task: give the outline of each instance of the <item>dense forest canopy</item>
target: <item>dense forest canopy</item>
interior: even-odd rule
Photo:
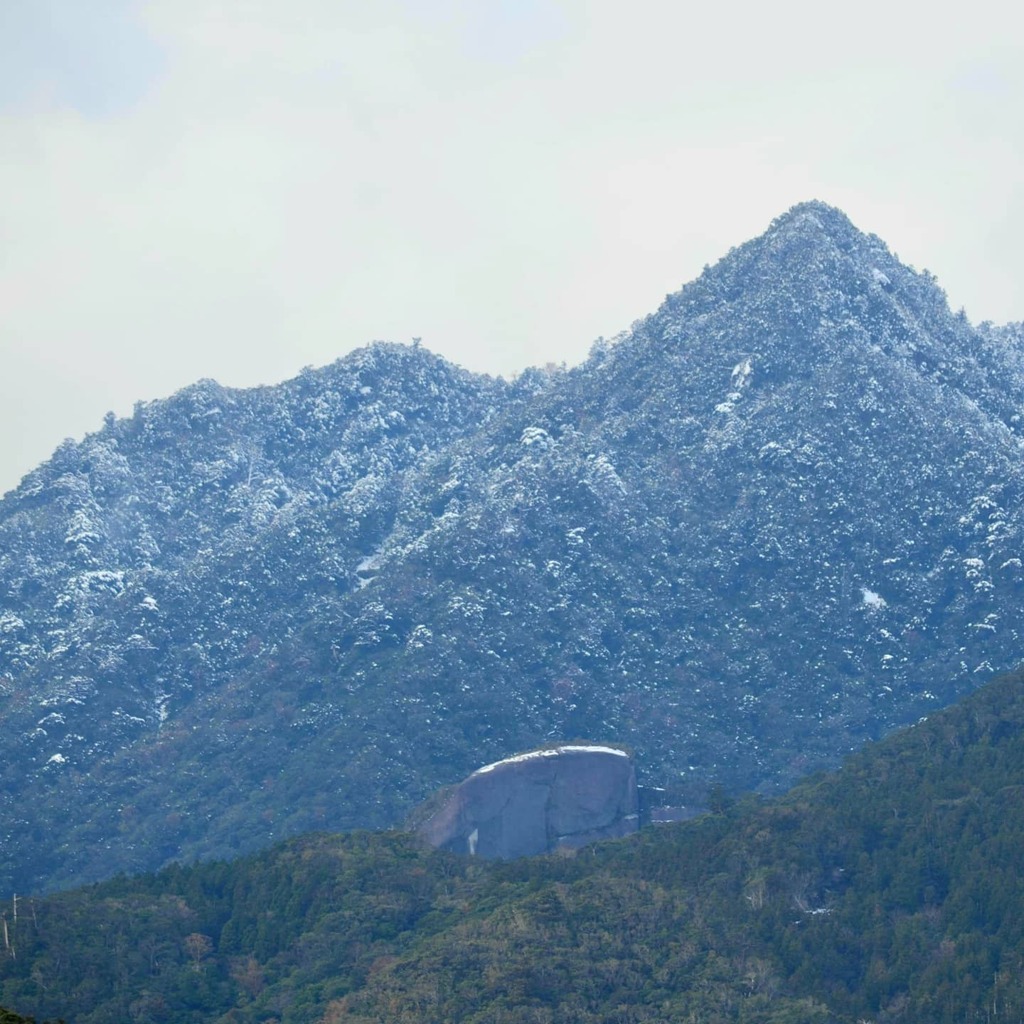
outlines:
[[[0,957],[0,1001],[23,1012],[66,1016],[77,1024],[148,1022],[246,1024],[515,1022],[706,1021],[845,1024],[860,1020],[938,1024],[1018,1019],[1024,1011],[1024,895],[1019,878],[1024,838],[1024,673],[996,681],[960,704],[850,758],[840,772],[813,777],[779,799],[722,800],[717,810],[689,823],[649,828],[631,838],[600,844],[576,855],[486,863],[427,849],[406,833],[311,835],[236,861],[183,866],[20,903],[16,927],[6,915],[17,954]]]

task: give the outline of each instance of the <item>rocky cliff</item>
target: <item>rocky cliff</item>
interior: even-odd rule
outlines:
[[[638,830],[638,796],[633,760],[621,750],[599,746],[564,746],[530,752],[480,768],[455,788],[419,831],[432,845],[489,859],[506,859],[580,847],[600,839],[620,837]]]

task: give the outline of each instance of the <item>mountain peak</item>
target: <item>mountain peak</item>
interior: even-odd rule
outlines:
[[[706,269],[702,277],[685,288],[668,306],[683,309],[696,316],[718,314],[734,320],[743,304],[773,307],[772,317],[782,317],[788,327],[774,334],[791,339],[802,349],[807,329],[817,325],[822,317],[846,319],[854,313],[832,308],[844,296],[863,295],[874,282],[900,275],[901,266],[879,237],[861,232],[841,210],[816,199],[799,203],[774,219],[764,233],[729,251],[718,263]],[[799,323],[792,323],[797,308],[805,310],[806,315],[796,317]],[[810,318],[810,309],[818,309],[818,319]]]
[[[789,221],[798,221],[810,219],[817,219],[819,223],[829,222],[852,227],[852,223],[843,210],[818,199],[813,199],[797,203],[784,213],[777,217],[773,223],[778,224]]]
[[[818,200],[811,200],[797,204],[773,220],[766,234],[770,236],[782,234],[815,235],[823,235],[836,242],[843,240],[848,241],[855,237],[864,237],[844,212],[838,208]]]

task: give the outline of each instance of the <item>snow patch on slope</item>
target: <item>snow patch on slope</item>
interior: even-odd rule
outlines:
[[[715,412],[725,414],[733,412],[735,405],[740,399],[743,391],[749,383],[752,373],[752,361],[749,357],[739,363],[732,369],[730,379],[731,391],[726,395],[726,399],[715,407]]]

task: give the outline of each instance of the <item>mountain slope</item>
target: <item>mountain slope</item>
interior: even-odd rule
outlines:
[[[18,955],[0,957],[0,1000],[22,1012],[61,1013],[82,1024],[167,1020],[196,1022],[438,1022],[635,1021],[840,1022],[862,1020],[947,1023],[1018,1017],[1024,1009],[1024,900],[1017,873],[1024,842],[1024,683],[1019,675],[992,684],[959,705],[853,756],[840,772],[811,779],[773,802],[746,801],[689,823],[652,829],[578,854],[497,864],[427,850],[400,833],[308,836],[231,864],[205,864],[23,902],[10,934]]]
[[[877,241],[858,234],[835,210],[799,208],[674,298],[614,348],[470,442],[451,461],[447,483],[454,493],[441,527],[418,515],[415,487],[387,546],[390,572],[357,597],[364,620],[377,606],[409,630],[425,623],[437,651],[374,652],[429,681],[457,675],[470,702],[499,684],[517,721],[531,721],[531,736],[509,735],[513,749],[535,736],[610,735],[635,746],[662,785],[690,769],[740,785],[784,781],[835,752],[926,712],[1018,656],[1020,441],[1015,420],[1022,379],[947,309],[933,282],[899,266]],[[426,714],[434,722],[460,712],[443,691]],[[354,649],[338,675],[364,675],[365,652]]]
[[[99,437],[60,454],[4,500],[5,710],[14,744],[0,806],[4,877],[19,888],[40,888],[155,866],[177,856],[225,856],[311,827],[389,826],[436,787],[520,749],[581,738],[630,744],[643,782],[665,789],[665,802],[704,802],[710,783],[775,791],[863,743],[951,701],[1019,658],[1022,585],[1022,353],[1014,329],[976,328],[950,312],[933,278],[901,265],[878,238],[858,232],[839,211],[814,202],[790,211],[576,369],[555,375],[528,373],[513,385],[473,378],[420,351],[378,346],[277,390],[233,395],[242,417],[207,384],[155,410],[156,427],[114,420]],[[111,469],[110,441],[143,479],[130,486]]]
[[[0,793],[1,861],[24,864],[41,842],[50,850],[61,841],[41,824],[48,819],[110,830],[110,814],[128,814],[124,790],[136,791],[136,779],[117,760],[142,741],[165,741],[203,698],[232,688],[239,670],[271,659],[280,643],[310,617],[309,605],[327,603],[360,585],[357,570],[388,528],[403,471],[462,432],[477,428],[513,390],[502,382],[475,377],[421,350],[379,344],[277,387],[232,392],[206,380],[163,402],[140,405],[130,420],[109,419],[102,431],[77,445],[68,442],[0,505],[0,594],[0,708],[10,740]],[[65,872],[100,839],[87,832],[57,853],[70,852]],[[145,851],[134,866],[152,863],[153,851]],[[38,801],[38,815],[25,815],[27,802]],[[219,732],[230,723],[205,720]]]

